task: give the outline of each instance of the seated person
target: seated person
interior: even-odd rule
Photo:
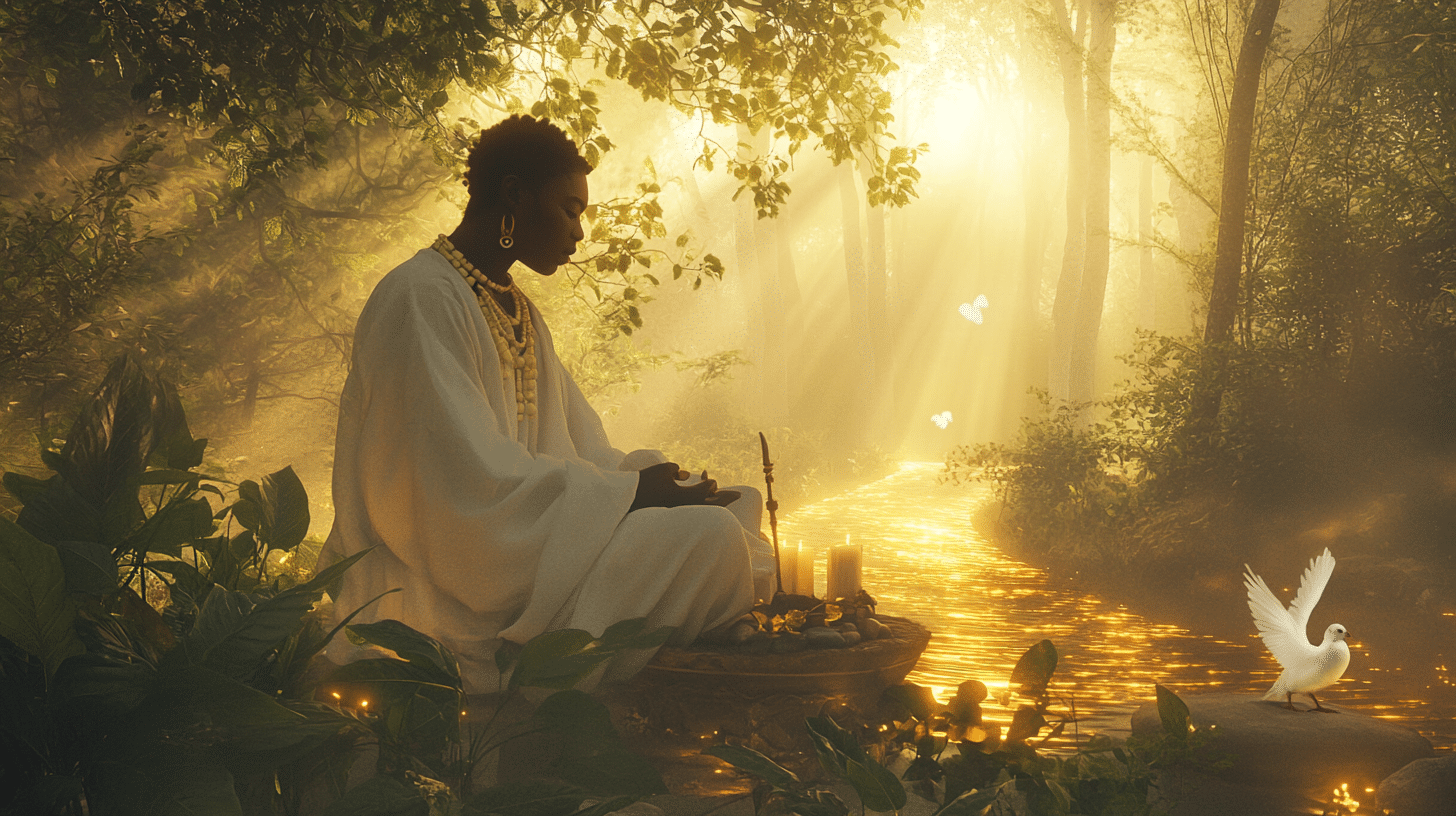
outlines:
[[[498,681],[493,656],[502,639],[522,643],[548,630],[576,627],[597,636],[618,620],[645,616],[653,626],[677,626],[671,643],[683,644],[746,613],[772,573],[772,552],[758,535],[761,498],[751,487],[719,493],[713,480],[683,483],[687,475],[657,452],[625,454],[609,445],[601,422],[557,357],[544,318],[513,281],[513,273],[553,274],[584,238],[581,218],[588,203],[587,164],[565,133],[543,120],[513,116],[483,132],[468,157],[468,204],[458,228],[389,272],[374,289],[357,322],[351,367],[340,403],[333,482],[336,519],[320,561],[322,566],[371,546],[377,548],[346,572],[334,608],[340,618],[390,589],[403,589],[372,603],[356,622],[394,618],[441,641],[456,653],[468,693],[494,692]],[[607,680],[629,677],[650,655],[609,666]],[[330,649],[333,660],[350,660],[350,645],[340,636]]]

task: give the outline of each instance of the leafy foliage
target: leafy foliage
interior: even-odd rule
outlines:
[[[962,683],[948,705],[937,702],[928,689],[909,682],[886,690],[881,706],[890,716],[873,747],[885,753],[887,765],[905,764],[898,776],[873,758],[858,738],[826,717],[805,720],[822,767],[831,778],[848,781],[868,811],[900,813],[907,805],[907,789],[930,802],[936,816],[980,816],[987,813],[1042,814],[1153,814],[1149,794],[1160,771],[1178,766],[1223,767],[1228,761],[1208,748],[1208,734],[1187,727],[1187,707],[1171,691],[1157,686],[1159,713],[1175,726],[1156,739],[1133,738],[1122,744],[1100,735],[1078,745],[1070,757],[1042,755],[1034,748],[1061,734],[1076,715],[1060,717],[1054,725],[1047,720],[1050,682],[1056,666],[1056,648],[1046,639],[1028,649],[1014,668],[1009,686],[1027,702],[1017,705],[1006,728],[983,717],[987,686],[973,679]],[[758,814],[780,807],[801,816],[843,816],[848,809],[834,794],[805,782],[761,753],[743,746],[721,745],[705,751],[764,781],[753,793]],[[998,699],[1008,708],[1013,691]]]
[[[23,504],[20,522],[0,521],[0,813],[68,813],[81,801],[106,812],[298,813],[305,791],[325,788],[339,794],[328,812],[427,813],[468,796],[472,770],[486,755],[519,734],[487,727],[472,734],[469,753],[461,757],[463,686],[456,659],[441,643],[394,620],[350,625],[357,610],[332,632],[324,632],[315,604],[366,551],[342,560],[300,582],[279,565],[280,557],[297,549],[308,531],[307,495],[291,468],[240,485],[234,502],[213,513],[208,496],[224,492],[198,471],[206,440],[192,440],[174,390],[127,356],[118,360],[58,451],[42,451],[56,474],[46,481],[6,473],[5,484]],[[618,622],[599,639],[580,631],[552,632],[498,657],[502,666],[514,667],[510,686],[566,689],[547,699],[524,729],[551,731],[568,747],[553,768],[570,793],[537,814],[567,816],[591,795],[620,805],[664,789],[656,770],[621,746],[602,704],[567,688],[624,650],[656,648],[671,634],[640,619]],[[338,631],[391,655],[344,665],[321,679],[312,663]],[[378,777],[345,792],[349,770],[366,738],[379,743]],[[492,802],[521,801],[519,792],[497,787],[465,803],[465,812],[491,812]],[[137,593],[150,580],[165,586],[165,606],[160,613]],[[225,518],[239,521],[235,535],[215,530]]]

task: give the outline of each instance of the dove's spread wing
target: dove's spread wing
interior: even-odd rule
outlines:
[[[1249,605],[1259,632],[1267,647],[1281,665],[1286,668],[1297,664],[1307,652],[1316,649],[1308,641],[1304,628],[1283,606],[1261,578],[1253,573],[1246,564],[1245,583],[1248,594]],[[1303,597],[1305,591],[1302,585],[1299,597]],[[1319,597],[1316,591],[1315,600]]]
[[[1334,569],[1335,561],[1327,547],[1321,556],[1311,560],[1310,565],[1302,575],[1299,589],[1294,600],[1289,608],[1289,615],[1293,620],[1301,639],[1305,638],[1307,626],[1313,609],[1320,599]]]

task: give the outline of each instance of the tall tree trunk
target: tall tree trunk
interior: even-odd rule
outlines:
[[[1090,402],[1095,396],[1096,357],[1110,261],[1111,136],[1110,127],[1112,57],[1115,45],[1115,0],[1093,0],[1087,66],[1086,95],[1086,116],[1088,140],[1085,259],[1078,293],[1069,371],[1069,396],[1073,402]]]
[[[1147,330],[1157,330],[1157,308],[1158,304],[1156,270],[1154,265],[1153,240],[1153,184],[1154,164],[1151,156],[1143,155],[1140,160],[1139,176],[1137,228],[1139,239],[1139,299],[1137,327]]]
[[[1060,28],[1058,60],[1062,75],[1064,107],[1068,124],[1068,150],[1066,196],[1066,233],[1052,316],[1052,331],[1048,370],[1048,389],[1052,399],[1067,399],[1070,395],[1070,370],[1077,303],[1086,251],[1087,130],[1081,49],[1086,27],[1085,0],[1077,0],[1077,21],[1075,27],[1071,23],[1063,0],[1051,0],[1051,8]]]
[[[1255,0],[1235,68],[1225,144],[1217,244],[1213,270],[1213,279],[1204,338],[1207,343],[1223,342],[1230,338],[1235,319],[1242,261],[1255,111],[1263,63],[1281,0]]]

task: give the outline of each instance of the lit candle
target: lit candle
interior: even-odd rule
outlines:
[[[860,546],[850,544],[850,536],[846,535],[846,544],[833,546],[830,552],[827,579],[827,600],[856,597],[861,587],[861,575],[862,553]]]
[[[802,543],[792,550],[786,546],[781,547],[779,555],[779,564],[781,583],[783,592],[790,595],[798,594],[797,580],[799,573],[798,565],[802,549]]]
[[[813,553],[803,551],[802,542],[799,542],[799,554],[797,564],[798,570],[795,583],[797,594],[814,597],[815,581],[815,574]]]

